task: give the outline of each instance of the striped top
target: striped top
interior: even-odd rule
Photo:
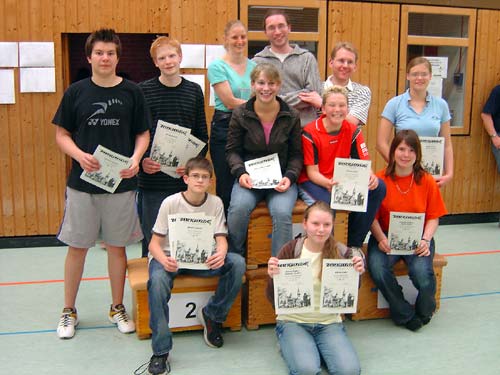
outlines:
[[[155,133],[158,120],[163,120],[184,127],[191,129],[191,134],[206,143],[208,140],[208,136],[204,105],[204,99],[202,91],[199,85],[183,78],[180,84],[175,87],[170,87],[163,85],[159,80],[159,76],[140,83],[139,85],[143,91],[151,114],[152,122],[151,134],[149,147],[144,156],[149,157]],[[139,188],[147,190],[166,191],[173,193],[185,190],[186,187],[182,178],[173,178],[161,172],[150,174],[145,173],[142,168],[138,175],[138,184]],[[206,147],[201,153],[206,155]]]
[[[354,82],[349,79],[349,83],[345,87],[347,90],[349,114],[357,118],[364,126],[367,122],[368,114],[371,101],[371,91],[368,86],[363,85],[356,82]],[[324,90],[334,85],[331,79],[330,75],[324,83]]]

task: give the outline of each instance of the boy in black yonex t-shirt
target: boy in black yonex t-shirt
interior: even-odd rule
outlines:
[[[135,205],[136,175],[139,169],[139,163],[149,143],[150,120],[144,97],[137,85],[116,75],[116,68],[121,52],[120,40],[112,29],[102,29],[92,33],[88,38],[85,47],[87,59],[92,69],[92,76],[72,84],[65,93],[52,122],[56,125],[56,142],[63,152],[72,157],[72,166],[67,183],[65,212],[58,239],[70,246],[65,260],[64,297],[64,307],[57,330],[59,338],[73,338],[78,319],[75,303],[88,249],[94,246],[100,232],[106,245],[108,256],[108,266],[112,296],[112,303],[109,314],[110,321],[116,324],[121,333],[135,332],[134,323],[129,318],[123,305],[123,297],[126,267],[125,246],[142,238]],[[122,181],[113,194],[80,179],[81,172],[94,172],[100,169],[100,164],[92,155],[99,144],[115,152],[131,158],[132,162],[130,167],[121,171]]]

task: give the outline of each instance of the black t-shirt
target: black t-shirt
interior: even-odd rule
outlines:
[[[136,84],[125,79],[119,84],[113,87],[102,87],[97,85],[89,78],[77,82],[71,85],[64,94],[58,109],[52,121],[56,125],[60,126],[70,132],[75,143],[82,151],[93,154],[99,144],[115,152],[130,157],[134,152],[136,136],[150,129],[150,116],[142,92]],[[105,190],[88,183],[79,177],[83,171],[79,163],[73,159],[72,167],[68,179],[67,186],[77,190],[93,194],[106,193]],[[117,193],[136,189],[137,182],[135,178],[123,179],[115,192]]]

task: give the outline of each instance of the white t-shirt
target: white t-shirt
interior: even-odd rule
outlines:
[[[211,194],[206,193],[206,199],[198,206],[194,205],[187,201],[182,191],[167,197],[161,204],[157,218],[152,230],[155,234],[166,237],[165,238],[164,252],[169,256],[168,223],[168,216],[171,214],[187,213],[185,214],[198,213],[203,213],[208,216],[214,216],[215,220],[214,231],[214,237],[218,235],[227,235],[227,228],[223,205],[223,204],[220,198]]]

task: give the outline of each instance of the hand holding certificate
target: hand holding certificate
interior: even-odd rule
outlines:
[[[391,251],[388,255],[413,255],[420,243],[424,227],[425,215],[424,213],[392,212],[391,210],[390,217],[388,235],[389,244]]]
[[[355,269],[352,259],[323,259],[322,280],[320,313],[356,313],[357,307],[359,280],[359,274]]]
[[[277,187],[282,180],[281,168],[279,162],[278,154],[275,153],[267,156],[246,161],[245,164],[245,168],[251,178],[252,188],[259,189],[272,189]]]
[[[171,257],[177,260],[178,268],[205,270],[210,269],[206,263],[207,259],[213,254],[215,249],[214,232],[214,216],[207,216],[202,213],[194,214],[171,214],[168,218],[168,227]]]
[[[276,314],[282,314],[303,313],[312,312],[314,308],[313,301],[313,278],[312,274],[311,263],[309,259],[283,259],[278,262],[279,273],[276,273],[273,278],[274,282],[274,293]]]
[[[443,176],[444,162],[444,153],[445,137],[425,137],[421,136],[419,139],[421,143],[422,153],[422,165],[425,170],[429,173],[435,177]]]
[[[333,180],[338,183],[332,187],[331,206],[334,209],[362,212],[366,212],[368,200],[368,188],[371,171],[371,161],[367,160],[336,158],[335,161]]]
[[[174,178],[181,177],[176,173],[176,169],[180,166],[184,165],[190,158],[198,155],[206,144],[190,134],[192,129],[183,127],[160,120],[158,120],[157,126],[151,149],[151,159],[160,164],[160,170],[165,173]]]
[[[80,178],[110,193],[114,193],[121,181],[120,171],[128,168],[131,164],[131,159],[127,157],[112,151],[100,145],[99,144],[92,156],[97,159],[100,165],[100,169],[96,171],[90,172],[85,171],[81,174]]]

